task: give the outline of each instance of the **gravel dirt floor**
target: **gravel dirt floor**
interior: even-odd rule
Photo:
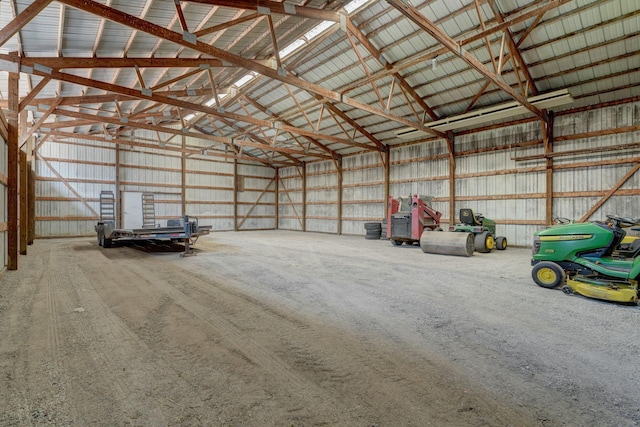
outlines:
[[[0,284],[0,426],[58,425],[86,426],[639,426],[640,308],[597,301],[535,286],[530,276],[530,248],[515,248],[466,258],[422,253],[419,247],[393,247],[389,241],[310,233],[264,231],[217,233],[202,237],[194,247],[198,256],[182,257],[175,251],[162,252],[143,246],[121,245],[108,249],[98,247],[94,238],[37,240],[19,260],[19,271],[3,273]]]

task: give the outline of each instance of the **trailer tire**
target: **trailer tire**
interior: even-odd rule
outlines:
[[[507,241],[506,237],[502,236],[498,236],[495,241],[495,245],[496,249],[501,250],[505,250],[507,247]]]
[[[537,285],[544,288],[551,289],[558,287],[561,284],[565,282],[566,274],[563,268],[559,265],[553,262],[547,261],[542,261],[536,264],[535,264],[532,270],[532,278]]]
[[[399,240],[392,239],[391,242],[393,246],[401,246],[403,243],[403,241]]]

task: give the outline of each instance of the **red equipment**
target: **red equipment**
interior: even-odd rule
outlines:
[[[387,235],[393,244],[397,246],[406,243],[410,245],[420,241],[422,234],[425,229],[434,230],[439,229],[440,223],[441,213],[431,208],[428,204],[431,198],[430,196],[411,195],[405,198],[400,197],[396,199],[390,196],[388,202],[387,229]]]

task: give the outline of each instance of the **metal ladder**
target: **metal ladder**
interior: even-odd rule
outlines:
[[[142,196],[143,223],[142,228],[156,228],[155,215],[155,208],[154,193],[143,193]]]
[[[115,221],[115,199],[113,191],[103,190],[100,194],[100,221]]]

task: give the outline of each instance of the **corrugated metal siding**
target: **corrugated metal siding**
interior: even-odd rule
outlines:
[[[513,160],[517,156],[532,154],[530,144],[541,148],[541,125],[535,122],[506,128],[501,128],[457,137],[455,141],[456,153],[455,216],[455,221],[459,221],[458,211],[462,208],[472,208],[476,214],[481,214],[497,222],[497,234],[505,236],[510,245],[530,245],[534,228],[530,222],[544,222],[546,181],[544,168],[531,169],[529,164],[522,164]]]
[[[150,193],[154,194],[156,223],[161,226],[165,226],[168,219],[174,219],[182,216],[182,178],[181,165],[182,160],[179,155],[163,153],[161,151],[128,149],[121,147],[120,152],[120,164],[119,168],[120,178],[120,192],[135,192]]]
[[[307,165],[307,215],[306,217],[307,231],[311,231],[329,233],[338,233],[338,174],[333,162],[326,161]]]
[[[272,167],[252,165],[239,164],[238,169],[239,189],[237,198],[238,204],[237,209],[239,230],[262,229],[275,229],[275,219],[276,208],[275,203],[276,186],[275,171]]]
[[[432,207],[443,213],[443,226],[457,217],[460,208],[467,207],[497,221],[498,233],[507,237],[511,245],[529,246],[534,231],[545,227],[546,165],[540,122],[531,121],[508,127],[457,135],[455,141],[456,153],[455,212],[449,213],[449,158],[445,141],[432,141],[390,148],[390,195],[423,194],[433,197]],[[306,202],[303,197],[302,168],[289,167],[278,169],[277,225],[275,169],[258,164],[238,163],[238,205],[234,210],[234,161],[199,155],[186,157],[186,213],[200,218],[201,224],[212,225],[217,230],[277,228],[332,233],[338,233],[338,175],[334,162],[328,161],[306,164]],[[640,147],[635,145],[640,139],[640,102],[556,116],[554,130],[554,149],[553,215],[579,220],[613,188],[619,185],[619,190],[591,215],[591,219],[601,220],[608,214],[636,217],[640,187],[640,174],[634,173],[623,183],[624,178],[639,162]],[[109,145],[72,140],[67,143],[49,142],[41,146],[37,159],[37,236],[93,234],[94,216],[90,209],[97,211],[100,190],[115,188],[115,150]],[[180,155],[167,155],[160,151],[135,149],[127,146],[120,149],[120,187],[122,191],[150,191],[157,195],[159,217],[175,217],[181,215],[182,159]],[[363,222],[381,220],[385,215],[384,170],[379,153],[367,153],[343,157],[342,165],[342,234],[364,234]],[[303,201],[306,205],[306,218],[303,218]],[[80,195],[80,200],[68,186]]]
[[[343,187],[342,230],[343,234],[365,234],[364,223],[381,221],[385,217],[386,202],[384,198],[385,179],[384,168],[380,155],[376,153],[371,153],[360,155],[343,158]]]
[[[115,150],[104,144],[70,139],[67,143],[49,141],[41,146],[35,159],[36,183],[36,237],[91,235],[95,233],[94,226],[99,214],[99,195],[101,190],[114,190],[115,176]]]
[[[234,198],[233,194],[234,186],[234,162],[230,160],[221,160],[199,156],[186,158],[186,213],[198,217],[200,225],[211,225],[213,230],[220,231],[234,230],[234,209],[233,204]]]
[[[574,150],[594,149],[601,150],[587,155],[569,155],[556,158],[554,165],[558,169],[554,171],[554,193],[556,197],[553,214],[579,220],[613,187],[619,184],[638,162],[639,147],[632,145],[640,142],[640,131],[611,132],[614,128],[623,129],[640,125],[640,103],[631,103],[556,118],[554,151],[568,153]],[[640,186],[640,175],[636,172],[620,186],[618,191],[589,217],[593,220],[604,220],[607,214],[638,218],[638,190]],[[585,138],[573,139],[571,135],[587,133]]]
[[[395,148],[391,149],[390,190],[390,196],[397,197],[415,194],[425,195],[433,197],[431,207],[442,213],[444,219],[448,218],[449,183],[449,163],[446,144],[440,141],[435,141]]]
[[[292,230],[303,231],[303,181],[298,168],[292,167],[288,167],[279,169],[278,204],[278,228],[288,230]]]

